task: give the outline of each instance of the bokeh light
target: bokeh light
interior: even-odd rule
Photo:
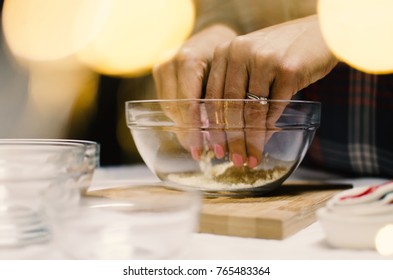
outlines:
[[[5,0],[2,15],[2,21],[5,38],[8,45],[12,53],[18,57],[31,60],[52,60],[59,59],[74,54],[89,43],[97,34],[101,29],[107,17],[111,4],[111,0]]]
[[[389,224],[381,228],[378,232],[375,239],[375,245],[377,250],[381,255],[386,256],[393,256],[393,224]]]
[[[368,73],[379,74],[389,73],[393,72],[393,57],[392,53],[393,47],[393,18],[392,14],[393,8],[393,1],[389,0],[319,0],[318,5],[318,14],[322,33],[328,46],[337,58],[360,70]]]
[[[18,118],[18,124],[13,124],[13,137],[42,138],[61,138],[75,135],[85,137],[96,117],[96,107],[98,98],[112,89],[106,88],[104,93],[100,90],[102,86],[101,81],[111,77],[102,77],[100,74],[113,76],[123,81],[136,81],[140,79],[121,79],[131,77],[148,78],[153,66],[172,57],[193,30],[195,18],[194,0],[4,0],[1,18],[1,27],[4,32],[5,56],[24,72],[23,107],[12,110]],[[17,100],[22,90],[5,90],[7,98]],[[127,138],[123,142],[129,144],[129,132],[125,135],[113,135]],[[135,96],[141,95],[140,88],[133,88]],[[116,113],[113,108],[108,110],[108,114]],[[153,86],[150,92],[154,94],[154,84],[149,82]],[[119,127],[125,122],[119,121]],[[118,91],[114,86],[113,91]]]
[[[91,44],[82,50],[79,54],[81,61],[99,73],[110,75],[125,76],[136,76],[144,74],[150,70],[154,64],[158,63],[167,59],[176,52],[178,48],[191,32],[194,24],[195,13],[192,0],[167,0],[163,1],[151,0],[136,1],[122,0],[114,0],[107,20],[101,31]]]

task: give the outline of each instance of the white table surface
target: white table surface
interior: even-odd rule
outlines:
[[[338,249],[330,247],[325,240],[325,234],[319,222],[316,222],[292,236],[284,240],[270,240],[250,238],[233,237],[209,234],[194,233],[189,241],[188,246],[174,257],[176,259],[200,259],[223,260],[230,259],[234,260],[253,259],[297,259],[302,260],[309,259],[324,260],[347,259],[387,259],[373,250],[356,250]],[[100,168],[96,171],[91,188],[94,189],[101,188],[102,182],[111,181],[122,181],[126,182],[139,181],[152,182],[158,179],[143,165],[137,165],[133,166],[126,166],[106,168]],[[0,259],[68,259],[55,245],[47,244],[30,246],[23,248],[0,248]],[[299,179],[322,180],[352,183],[355,187],[378,183],[387,180],[382,178],[344,178],[334,175],[322,172],[318,172],[300,168],[289,179]]]

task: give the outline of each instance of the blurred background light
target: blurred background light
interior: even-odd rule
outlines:
[[[59,59],[73,54],[88,44],[97,34],[101,29],[107,17],[111,4],[112,0],[4,0],[2,18],[3,30],[6,41],[12,53],[18,57],[31,60],[50,60]]]
[[[133,162],[141,162],[136,150],[130,147],[130,134],[125,125],[124,100],[148,98],[155,98],[155,93],[151,70],[154,65],[170,58],[193,31],[196,13],[193,0],[0,0],[1,15],[0,40],[0,100],[2,120],[0,134],[3,138],[78,138],[101,142],[102,165],[122,163],[123,159]],[[117,150],[120,144],[128,149]]]
[[[322,34],[328,46],[337,57],[351,66],[361,71],[374,74],[383,74],[393,72],[393,57],[392,53],[393,47],[393,0],[319,0],[318,5],[318,13]]]
[[[92,109],[97,92],[98,82],[98,76],[94,72],[75,61],[77,60],[72,56],[60,60],[45,62],[31,62],[29,65],[29,83],[28,92],[29,90],[28,100],[29,110],[27,111],[26,126],[32,119],[32,115],[39,116],[41,120],[39,126],[45,126],[48,131],[60,133],[67,126],[70,116],[73,111],[81,112],[79,120],[74,126],[82,125],[86,119],[88,119],[89,113]]]
[[[376,248],[379,253],[384,256],[393,256],[393,224],[389,224],[381,228],[378,232],[376,236],[375,242]]]
[[[101,31],[90,44],[79,53],[80,60],[97,72],[102,74],[118,76],[135,76],[146,74],[155,64],[170,58],[175,53],[182,43],[192,31],[195,17],[194,5],[192,0],[145,0],[141,1],[119,0],[113,0],[109,15]]]

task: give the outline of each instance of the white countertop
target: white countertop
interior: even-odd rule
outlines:
[[[218,259],[222,260],[229,259],[237,260],[250,259],[298,259],[302,260],[309,259],[325,260],[346,259],[387,259],[373,250],[356,250],[338,249],[330,247],[326,242],[324,232],[319,222],[316,222],[292,236],[283,240],[270,240],[224,236],[209,234],[194,233],[191,238],[187,246],[180,253],[173,257],[175,259]],[[95,174],[92,185],[92,189],[100,188],[100,184],[104,181],[122,181],[126,182],[139,181],[150,182],[158,180],[144,165],[136,165],[134,166],[126,166],[106,168],[99,168]],[[50,243],[48,244],[30,246],[23,248],[0,248],[0,259],[68,259],[57,247]],[[323,180],[352,183],[355,187],[378,183],[385,180],[382,178],[362,178],[356,179],[348,178],[344,178],[334,175],[300,168],[292,175],[290,179],[300,179]]]
[[[319,222],[316,222],[294,235],[284,240],[273,240],[225,236],[209,234],[195,233],[192,237],[190,244],[181,254],[175,257],[181,259],[235,259],[298,259],[302,260],[307,259],[386,259],[373,250],[348,250],[332,248],[327,244],[323,230]],[[300,179],[315,180],[321,180],[350,183],[357,187],[379,183],[387,180],[382,178],[344,178],[337,175],[300,168],[287,180],[296,180]],[[135,166],[131,167],[123,167],[102,169],[97,172],[95,179],[98,181],[102,179],[124,179],[137,180],[141,179],[146,181],[157,180],[155,176],[144,166]]]

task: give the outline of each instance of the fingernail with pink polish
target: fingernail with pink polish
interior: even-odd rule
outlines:
[[[248,159],[248,166],[251,168],[253,168],[257,166],[258,164],[257,158],[253,156],[250,156]]]
[[[196,147],[192,147],[190,148],[191,152],[192,158],[197,161],[201,160],[200,159],[200,150]]]
[[[233,164],[237,167],[242,167],[244,162],[243,161],[243,157],[239,154],[236,153],[232,155],[232,160]]]
[[[218,144],[214,144],[214,151],[216,158],[220,159],[224,157],[225,155],[225,154],[224,150],[222,146]]]

